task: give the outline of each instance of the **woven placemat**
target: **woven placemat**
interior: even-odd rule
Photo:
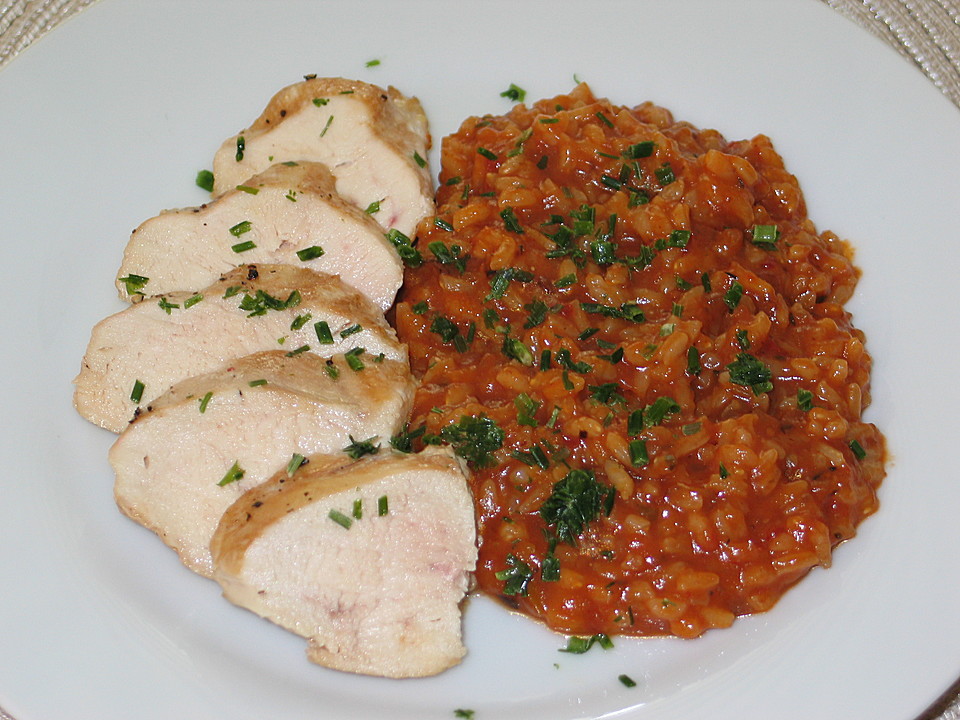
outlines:
[[[941,91],[960,108],[960,0],[819,0],[879,37],[920,68]],[[69,17],[97,0],[14,0],[0,5],[0,69],[32,42]],[[960,678],[956,683],[917,720],[960,720]],[[1,708],[0,720],[16,720]]]

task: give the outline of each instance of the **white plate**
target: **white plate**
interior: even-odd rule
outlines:
[[[104,0],[44,38],[0,74],[0,236],[3,242],[0,510],[0,705],[20,720],[434,718],[452,718],[457,707],[476,710],[476,720],[584,718],[914,718],[960,674],[960,571],[957,561],[960,496],[952,437],[960,393],[957,377],[957,201],[960,195],[960,117],[916,69],[819,3],[790,1],[670,2],[226,2]],[[437,141],[469,114],[507,111],[501,92],[513,81],[538,99],[568,90],[576,75],[619,104],[654,100],[697,125],[717,127],[731,139],[769,133],[804,187],[814,221],[853,240],[865,275],[851,306],[876,359],[872,419],[887,433],[893,457],[879,514],[864,523],[860,537],[840,548],[833,569],[813,572],[772,611],[695,641],[618,639],[615,650],[578,656],[557,653],[564,641],[484,600],[473,601],[465,614],[470,655],[463,665],[435,679],[397,682],[343,675],[307,664],[301,640],[222,601],[215,584],[188,573],[156,538],[115,511],[106,453],[113,436],[82,421],[71,409],[71,385],[93,323],[121,307],[111,283],[130,229],[163,208],[203,202],[193,174],[209,165],[219,141],[251,122],[275,90],[307,73],[349,76],[398,87],[423,99]],[[639,681],[632,690],[617,682],[622,672]]]

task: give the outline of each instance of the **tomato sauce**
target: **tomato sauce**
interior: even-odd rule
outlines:
[[[845,306],[859,278],[849,246],[830,232],[819,233],[806,214],[802,192],[765,135],[737,142],[674,120],[669,112],[652,104],[617,108],[581,84],[569,94],[514,108],[508,115],[471,118],[443,142],[437,217],[424,220],[410,249],[404,289],[396,309],[396,324],[420,383],[409,428],[415,444],[450,441],[471,466],[480,542],[479,588],[562,633],[694,636],[767,608],[815,565],[829,566],[832,550],[877,508],[876,491],[884,475],[884,437],[861,417],[869,402],[870,358]]]

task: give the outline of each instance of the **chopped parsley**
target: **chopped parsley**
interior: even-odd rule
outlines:
[[[638,143],[630,145],[623,153],[623,156],[628,159],[639,159],[648,157],[652,155],[654,151],[656,143],[652,141],[643,141]]]
[[[513,102],[523,102],[526,95],[526,91],[515,84],[511,83],[507,90],[500,93],[500,97],[504,97]]]
[[[499,580],[505,581],[503,591],[504,595],[517,595],[526,596],[528,592],[528,586],[533,577],[533,571],[529,564],[521,560],[515,554],[511,553],[506,556],[507,569],[496,572],[495,577]]]
[[[613,642],[608,635],[601,633],[589,637],[573,636],[569,637],[566,647],[560,649],[559,651],[574,654],[583,654],[589,651],[594,645],[598,645],[605,650],[613,649],[614,645]]]
[[[378,439],[377,435],[366,440],[357,441],[350,434],[351,443],[342,450],[351,458],[355,460],[366,455],[371,455],[379,453],[380,445],[373,443]]]
[[[493,453],[502,447],[505,436],[504,432],[495,421],[484,415],[465,415],[456,423],[445,426],[440,432],[440,439],[450,445],[456,453],[474,468],[483,468],[494,464]]]
[[[592,470],[574,469],[554,485],[549,497],[540,508],[540,515],[547,524],[553,526],[558,539],[571,545],[576,545],[577,539],[584,531],[589,523],[597,519],[601,513],[609,514],[612,509],[615,495],[612,488],[597,481]]]
[[[415,440],[423,436],[426,429],[426,425],[421,425],[417,428],[413,430],[409,430],[409,425],[406,425],[403,431],[391,437],[389,442],[392,447],[399,452],[407,453],[411,453],[415,450],[413,444]]]
[[[727,365],[731,382],[751,389],[755,396],[773,389],[772,372],[763,362],[746,352],[740,352],[732,363]]]
[[[523,234],[524,231],[517,217],[513,208],[509,207],[505,207],[499,214],[507,230],[514,233]]]
[[[199,171],[198,170],[195,180],[195,184],[202,189],[208,192],[212,192],[213,190],[215,178],[214,174],[209,170],[204,169]]]

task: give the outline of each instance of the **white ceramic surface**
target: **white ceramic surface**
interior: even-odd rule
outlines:
[[[958,302],[956,205],[960,194],[960,115],[919,73],[872,37],[818,3],[787,0],[569,2],[275,1],[104,0],[41,39],[0,73],[0,234],[5,260],[0,292],[3,349],[0,381],[0,705],[20,720],[448,718],[460,707],[475,710],[475,719],[733,718],[906,720],[914,717],[960,674],[960,583],[958,577],[960,483],[953,458],[953,419],[960,397],[956,375]],[[437,144],[469,114],[505,112],[511,104],[498,94],[514,82],[536,99],[569,90],[576,75],[619,104],[655,100],[696,125],[717,127],[730,139],[768,133],[804,186],[812,219],[854,241],[864,276],[851,306],[876,361],[870,418],[886,432],[893,457],[879,512],[836,554],[833,569],[814,572],[770,612],[694,641],[621,639],[612,651],[573,656],[556,652],[564,640],[484,600],[473,600],[466,611],[467,661],[439,678],[400,682],[342,675],[307,664],[301,640],[223,601],[215,584],[190,574],[154,536],[121,516],[114,506],[106,453],[113,436],[82,421],[71,409],[71,384],[94,322],[121,308],[111,283],[130,230],[162,208],[196,204],[206,199],[192,181],[223,139],[251,122],[275,90],[307,73],[347,76],[398,87],[422,98]],[[623,672],[639,682],[632,690],[617,682]]]

